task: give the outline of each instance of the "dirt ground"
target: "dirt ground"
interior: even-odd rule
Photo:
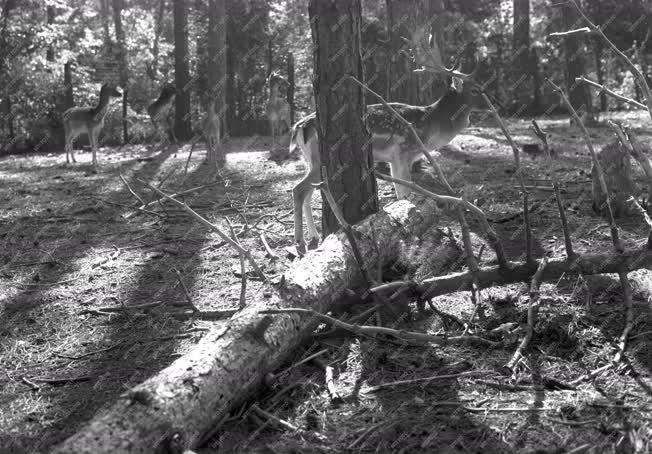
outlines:
[[[185,179],[183,173],[189,147],[179,150],[140,146],[100,149],[100,173],[90,173],[90,152],[77,153],[79,164],[65,165],[64,154],[11,156],[0,159],[0,404],[0,453],[43,453],[75,431],[120,394],[159,371],[193,347],[207,330],[229,322],[225,311],[238,308],[241,286],[239,257],[216,236],[170,203],[158,203],[126,219],[140,203],[119,176],[147,202],[158,198],[138,180],[152,182],[168,193],[206,185],[182,198],[190,207],[228,231],[227,219],[269,276],[281,275],[291,261],[284,248],[292,246],[291,187],[303,176],[304,163],[292,161],[281,167],[268,160],[269,138],[232,139],[225,169],[217,175],[202,165],[204,149],[195,150]],[[610,277],[596,279],[571,277],[543,285],[540,319],[518,381],[508,381],[501,373],[514,348],[456,347],[414,348],[345,337],[320,339],[295,355],[294,362],[325,348],[321,361],[332,366],[340,399],[332,400],[326,389],[323,369],[308,363],[291,369],[255,399],[258,406],[296,427],[296,431],[262,419],[244,406],[198,452],[267,452],[271,453],[344,452],[570,452],[649,452],[652,448],[651,354],[649,349],[652,272],[636,272],[635,321],[624,365],[570,390],[562,385],[609,361],[624,323],[622,296]],[[523,257],[521,205],[510,147],[493,123],[477,117],[470,128],[453,141],[460,148],[443,151],[438,158],[453,185],[486,211],[513,261]],[[540,121],[558,155],[556,172],[561,181],[576,252],[608,251],[611,245],[607,223],[591,211],[590,158],[578,130],[559,117]],[[531,188],[535,255],[563,256],[564,246],[546,160],[523,157],[526,182]],[[522,323],[526,320],[527,284],[485,289],[486,314],[481,327],[489,330],[508,322]],[[643,243],[648,231],[640,215],[619,220],[624,243],[632,247]],[[468,293],[458,293],[434,299],[437,308],[464,318],[473,310]],[[628,121],[647,143],[652,143],[652,129],[644,116],[630,113],[615,115]],[[437,332],[443,328],[442,319],[433,315],[403,323],[405,329]],[[536,143],[527,120],[509,121],[509,128],[519,143]],[[613,139],[605,126],[589,130],[598,148]],[[259,280],[247,279],[247,298],[256,298],[264,290]],[[437,375],[454,375],[450,378],[373,387],[395,381],[420,379]],[[382,204],[393,201],[392,186],[379,182]],[[414,178],[427,185],[432,182],[426,165]],[[268,242],[276,257],[267,256],[260,236]],[[441,226],[456,225],[443,215]],[[192,316],[192,305],[203,314]]]

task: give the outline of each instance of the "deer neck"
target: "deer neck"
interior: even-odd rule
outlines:
[[[459,121],[468,121],[468,118],[472,109],[470,102],[464,94],[453,91],[449,91],[437,101],[429,106],[431,109],[436,110],[449,118],[454,122]]]
[[[107,112],[110,99],[108,95],[106,96],[101,95],[98,103],[93,110],[93,117],[97,120],[103,119]]]

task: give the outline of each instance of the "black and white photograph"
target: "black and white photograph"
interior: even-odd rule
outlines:
[[[0,454],[413,454],[643,454],[652,452],[652,0],[0,0]]]

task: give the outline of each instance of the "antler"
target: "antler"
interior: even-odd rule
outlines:
[[[456,60],[456,66],[449,68],[445,67],[438,44],[435,37],[431,33],[427,32],[426,26],[420,26],[412,33],[410,43],[412,49],[414,54],[415,61],[422,66],[421,71],[427,71],[437,73],[444,73],[464,80],[472,78],[472,74],[463,73],[454,68],[459,64],[460,55]]]

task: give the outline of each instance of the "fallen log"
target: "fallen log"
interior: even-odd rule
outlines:
[[[86,426],[55,449],[53,453],[134,453],[165,452],[160,447],[162,441],[179,436],[194,446],[206,432],[228,415],[229,410],[242,403],[258,389],[267,373],[278,369],[298,345],[311,334],[319,320],[297,314],[264,315],[262,310],[298,307],[325,313],[344,290],[362,283],[358,265],[343,234],[329,236],[318,250],[312,251],[292,266],[277,290],[269,298],[252,301],[226,324],[210,331],[189,354],[179,359],[158,374],[119,397],[113,405],[97,414]],[[434,202],[423,202],[418,210],[410,201],[399,201],[386,206],[383,211],[368,218],[355,228],[356,241],[369,269],[396,261],[401,255],[404,247],[436,225],[436,208]],[[573,261],[551,258],[541,281],[556,279],[563,273],[610,273],[623,266],[628,270],[652,267],[652,251],[643,248],[626,252],[576,257]],[[536,265],[512,263],[507,268],[493,267],[482,268],[476,273],[481,287],[530,280],[536,269]],[[462,290],[472,281],[471,273],[458,273],[426,280],[418,286],[420,291],[430,297]],[[448,248],[457,250],[454,245],[441,247],[442,254]],[[446,236],[442,233],[439,238],[443,246]]]
[[[192,445],[234,406],[241,403],[259,387],[266,373],[276,370],[296,347],[314,330],[317,320],[297,314],[261,315],[261,310],[301,307],[325,313],[343,290],[361,284],[361,276],[347,240],[342,234],[329,236],[318,250],[312,251],[291,267],[280,287],[270,298],[252,301],[221,328],[209,331],[192,352],[176,361],[158,374],[119,397],[113,405],[96,415],[93,420],[55,449],[54,453],[134,453],[157,452],[157,446],[176,432]],[[435,203],[423,203],[418,210],[409,201],[397,201],[355,227],[356,240],[368,267],[372,269],[379,263],[390,263],[398,257],[401,247],[434,226]],[[441,234],[442,244],[446,237]]]

